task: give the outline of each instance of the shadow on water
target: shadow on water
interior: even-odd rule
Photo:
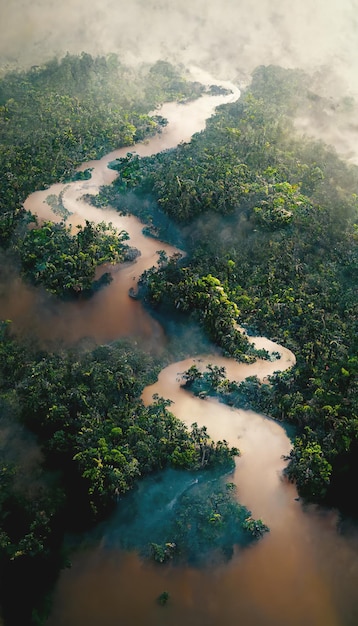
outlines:
[[[250,516],[250,511],[237,502],[234,484],[229,482],[232,471],[205,470],[195,472],[167,469],[143,479],[132,492],[120,499],[113,515],[85,538],[84,543],[87,547],[100,544],[103,551],[123,550],[130,551],[134,550],[143,558],[162,563],[167,562],[202,567],[219,564],[227,561],[233,556],[235,549],[247,546],[257,539],[245,526],[245,522]],[[78,545],[78,538],[72,537],[69,541],[69,547]]]

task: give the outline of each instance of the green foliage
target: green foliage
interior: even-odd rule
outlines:
[[[332,470],[332,466],[324,457],[320,444],[316,442],[304,442],[301,438],[297,438],[295,442],[295,446],[289,457],[290,463],[286,472],[289,479],[295,481],[301,494],[311,499],[322,500],[326,495],[330,481]]]
[[[115,55],[94,58],[85,52],[78,56],[67,54],[60,62],[56,59],[26,72],[13,72],[2,77],[0,81],[0,158],[1,184],[0,213],[0,244],[8,243],[16,226],[22,203],[31,192],[45,187],[59,180],[72,180],[75,168],[86,160],[98,158],[118,147],[129,145],[154,133],[163,126],[163,120],[148,116],[148,112],[164,101],[197,97],[201,92],[202,87],[185,79],[181,71],[167,63],[159,62],[153,66],[145,65],[135,70],[123,66]]]
[[[193,424],[191,431],[169,411],[170,402],[157,396],[149,407],[145,407],[139,399],[143,386],[154,379],[157,369],[155,362],[130,344],[122,343],[97,348],[93,351],[81,354],[39,354],[27,359],[26,367],[17,363],[17,359],[22,359],[22,351],[16,351],[17,342],[6,334],[5,327],[0,362],[2,387],[5,398],[16,381],[15,399],[19,406],[19,418],[39,439],[46,457],[51,458],[51,465],[64,471],[68,489],[72,490],[71,482],[74,474],[84,481],[73,481],[95,513],[100,513],[113,504],[118,496],[128,490],[140,476],[169,465],[180,468],[200,468],[217,466],[231,468],[237,449],[228,447],[226,441],[214,443],[205,429]]]
[[[184,75],[176,68],[166,61],[158,60],[153,66],[149,67],[147,84],[145,91],[146,98],[150,101],[158,101],[172,100],[184,102],[199,97],[203,92],[205,88],[200,83],[187,81]]]
[[[54,194],[47,195],[46,202],[50,207],[55,215],[59,215],[65,223],[71,213],[64,205],[63,202],[63,197],[65,192],[68,188],[67,184],[58,195]]]
[[[344,479],[356,482],[356,465],[353,459],[357,449],[358,433],[356,353],[357,349],[357,212],[358,168],[341,160],[330,147],[297,135],[294,126],[295,115],[308,114],[316,118],[331,103],[310,91],[310,81],[304,73],[271,66],[256,68],[251,85],[236,103],[222,106],[208,122],[206,130],[176,149],[145,159],[131,158],[119,165],[119,180],[102,194],[115,203],[125,203],[128,190],[156,204],[177,227],[181,246],[188,253],[184,259],[174,258],[143,276],[143,295],[149,304],[159,312],[188,316],[200,323],[211,340],[237,359],[247,358],[247,345],[234,326],[237,321],[253,332],[265,334],[284,343],[294,351],[298,363],[292,372],[272,377],[270,385],[248,380],[240,389],[221,384],[220,396],[233,405],[246,403],[297,426],[301,432],[308,425],[321,452],[303,458],[314,478],[306,483],[300,479],[297,484],[306,497],[330,499],[342,503],[343,491],[338,487]],[[209,381],[205,379],[194,383],[202,394],[209,393]],[[290,459],[293,479],[296,474],[294,454]],[[295,445],[299,458],[303,455],[298,439]]]
[[[168,542],[162,545],[156,543],[152,543],[151,546],[152,557],[156,562],[161,563],[167,562],[168,560],[172,559],[175,553],[176,548],[176,544],[173,542]]]
[[[244,529],[248,531],[253,537],[257,538],[261,537],[264,533],[270,531],[266,524],[260,519],[256,520],[250,516],[245,519],[243,525]]]
[[[173,223],[187,253],[186,258],[160,259],[159,266],[142,277],[142,293],[153,308],[201,323],[210,339],[236,358],[247,359],[247,339],[237,330],[236,322],[286,343],[298,356],[295,369],[271,377],[269,385],[252,378],[239,385],[227,383],[220,368],[211,367],[201,376],[195,368],[186,373],[187,384],[202,394],[214,393],[235,406],[245,402],[296,426],[299,430],[286,472],[306,498],[345,504],[342,485],[356,486],[358,438],[357,283],[357,169],[340,160],[333,150],[295,134],[293,116],[306,108],[318,115],[327,102],[308,91],[309,80],[300,72],[262,66],[255,71],[252,83],[238,102],[221,108],[192,142],[151,158],[141,160],[131,154],[113,166],[120,171],[114,187],[102,191],[102,198],[119,206],[128,203],[128,191],[145,198],[147,207],[158,206],[153,216],[165,216],[168,233]],[[205,428],[186,429],[169,410],[170,403],[159,397],[147,408],[138,400],[143,386],[153,380],[159,364],[129,343],[101,347],[91,352],[46,354],[13,339],[5,322],[0,329],[0,382],[2,423],[26,451],[30,429],[42,447],[37,463],[27,465],[24,453],[8,454],[18,446],[1,447],[0,546],[0,571],[5,582],[29,560],[44,563],[58,548],[69,510],[84,518],[100,516],[144,475],[171,466],[177,468],[230,467],[237,452],[224,442],[212,443]],[[1,172],[0,243],[9,246],[16,229],[19,240],[29,218],[20,207],[29,193],[60,179],[68,179],[80,163],[155,132],[165,122],[147,116],[161,99],[195,97],[202,88],[188,83],[166,62],[144,67],[137,73],[122,66],[114,56],[96,59],[84,54],[51,62],[28,73],[9,74],[0,80],[0,166]],[[26,232],[19,248],[27,274],[36,282],[41,279],[55,294],[83,292],[92,285],[94,265],[123,257],[123,245],[116,235],[88,224],[72,237],[65,226],[46,224]],[[203,555],[208,545],[229,554],[243,535],[254,538],[266,531],[264,523],[235,505],[224,490],[206,492],[181,493],[179,510],[173,502],[175,532],[150,538],[158,555],[171,556],[174,543],[183,557]],[[65,221],[61,196],[49,200]]]
[[[172,538],[170,542],[157,546],[154,558],[159,554],[163,556],[162,562],[175,558],[184,558],[197,563],[202,564],[216,552],[226,558],[231,556],[235,545],[245,546],[262,535],[270,529],[260,520],[254,520],[247,509],[237,502],[235,496],[235,487],[232,482],[223,486],[218,480],[214,485],[198,483],[184,493],[176,502],[173,508],[171,525],[166,530],[166,535]]]
[[[240,312],[235,302],[230,300],[220,280],[210,274],[201,277],[188,275],[187,268],[181,268],[179,259],[173,256],[167,264],[159,264],[159,268],[154,268],[144,273],[140,280],[141,289],[145,291],[145,296],[152,306],[175,310],[176,312],[188,314],[195,321],[199,321],[210,339],[219,345],[229,354],[240,360],[248,360],[245,354],[249,349],[248,339],[236,328],[236,322]]]
[[[125,496],[113,516],[106,525],[106,545],[138,550],[143,555],[151,558],[158,563],[177,562],[189,562],[196,566],[204,566],[209,562],[231,559],[235,548],[243,548],[257,540],[269,530],[262,520],[254,520],[248,510],[238,502],[235,484],[223,478],[224,469],[214,471],[186,472],[171,469],[149,476],[143,480],[138,488]]]
[[[90,180],[92,176],[91,172],[93,168],[86,168],[85,170],[81,170],[74,173],[66,182],[71,182],[81,180]]]
[[[5,623],[30,623],[29,606],[40,605],[43,594],[47,593],[49,581],[53,582],[53,569],[57,570],[61,563],[58,544],[62,534],[59,530],[59,521],[62,515],[65,497],[62,485],[55,474],[44,469],[42,453],[35,439],[18,423],[19,415],[19,407],[15,394],[11,391],[6,394],[0,392],[0,575],[1,579],[0,596]],[[23,590],[23,599],[19,606],[15,608],[13,603],[14,581],[17,588]],[[14,373],[13,385],[16,384],[18,369]],[[26,368],[25,361],[22,368]]]
[[[273,409],[273,393],[271,385],[262,382],[255,376],[249,376],[240,383],[228,380],[225,376],[226,372],[224,367],[220,367],[209,364],[203,372],[200,372],[195,365],[191,366],[188,370],[181,375],[183,381],[182,386],[201,398],[209,396],[215,396],[223,402],[231,406],[238,408],[252,409],[261,412],[265,412],[269,414]]]
[[[164,591],[165,592],[162,592],[158,598],[158,603],[162,606],[166,605],[170,597],[168,592]]]
[[[68,294],[79,294],[83,292],[90,292],[93,286],[96,267],[105,263],[118,263],[124,259],[126,247],[123,243],[128,237],[124,230],[119,233],[111,224],[101,223],[97,225],[86,220],[85,227],[79,226],[76,234],[72,236],[70,227],[66,227],[64,223],[45,222],[41,227],[36,227],[29,230],[23,239],[18,242],[18,247],[24,275],[37,285],[42,285],[50,292],[60,296]]]

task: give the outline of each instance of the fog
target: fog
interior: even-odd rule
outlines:
[[[124,64],[135,64],[142,61],[151,63],[161,59],[189,66],[193,64],[208,71],[217,78],[236,81],[242,86],[248,83],[252,70],[259,65],[277,64],[289,68],[302,68],[311,74],[313,88],[321,95],[330,97],[358,95],[358,0],[266,0],[90,0],[10,0],[0,0],[0,71],[39,64],[56,56],[85,51],[94,54],[118,53]],[[357,111],[333,114],[330,109],[320,124],[305,115],[298,120],[297,128],[306,134],[315,136],[334,146],[343,157],[358,164],[358,129],[356,122]]]
[[[341,87],[358,92],[358,74],[355,70],[358,64],[358,0],[304,0],[294,2],[290,0],[152,0],[59,0],[1,0],[0,15],[0,55],[3,67],[16,63],[23,65],[37,64],[55,55],[85,51],[93,53],[118,52],[126,63],[140,60],[153,61],[159,58],[197,64],[210,70],[221,77],[230,79],[247,74],[257,65],[273,63],[316,71],[320,69],[329,70],[331,78],[325,82],[331,90],[338,79]]]

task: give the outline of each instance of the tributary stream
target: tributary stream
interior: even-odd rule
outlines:
[[[298,499],[295,487],[284,480],[281,474],[286,462],[281,458],[289,452],[291,445],[285,430],[277,423],[251,411],[235,410],[213,400],[196,398],[179,387],[178,376],[195,361],[189,360],[171,365],[162,371],[156,384],[144,390],[143,399],[148,404],[155,393],[172,400],[171,411],[188,424],[206,425],[213,439],[224,439],[242,451],[232,480],[237,484],[239,501],[269,525],[271,531],[249,548],[238,550],[230,561],[202,568],[189,566],[161,565],[142,560],[135,551],[127,552],[106,540],[106,524],[102,528],[102,537],[84,548],[79,548],[72,556],[72,568],[62,571],[54,595],[54,607],[48,626],[183,626],[356,626],[358,622],[358,532],[353,526],[346,535],[338,532],[338,515],[333,511],[323,511],[316,507],[305,507]],[[92,168],[92,179],[68,184],[63,194],[63,205],[74,214],[68,219],[74,226],[87,220],[111,222],[130,234],[130,244],[142,251],[136,262],[116,269],[113,282],[90,299],[75,303],[66,302],[53,306],[42,291],[25,286],[19,279],[0,294],[0,317],[12,319],[16,330],[33,333],[41,339],[58,339],[66,344],[87,336],[103,343],[128,334],[154,345],[166,341],[161,327],[142,307],[140,302],[128,297],[128,292],[142,272],[156,262],[158,250],[163,249],[170,255],[175,248],[141,234],[143,225],[134,217],[122,217],[110,208],[104,211],[93,207],[80,198],[84,194],[97,194],[100,185],[110,183],[117,174],[106,167],[109,162],[133,150],[143,157],[175,146],[181,141],[188,141],[193,133],[201,130],[217,105],[234,100],[240,95],[236,88],[230,96],[206,96],[187,104],[165,104],[158,112],[170,121],[162,133],[141,144],[116,151],[97,161],[85,163],[80,169]],[[205,362],[226,366],[228,378],[239,380],[254,374],[262,378],[279,369],[288,369],[294,362],[294,354],[264,338],[252,338],[256,345],[281,354],[279,361],[259,361],[248,366],[209,354],[196,361],[199,365]],[[60,184],[33,194],[26,201],[25,207],[44,219],[57,219],[46,201],[47,196],[60,193],[65,186]],[[165,589],[171,596],[166,606],[159,606],[156,600]]]

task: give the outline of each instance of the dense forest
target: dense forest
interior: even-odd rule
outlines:
[[[273,377],[269,388],[258,385],[264,396],[258,405],[275,418],[296,424],[298,431],[287,472],[303,496],[335,504],[357,513],[357,501],[344,495],[343,485],[357,483],[358,433],[357,408],[357,205],[358,169],[340,159],[332,147],[296,134],[294,119],[305,110],[314,119],[333,103],[309,91],[309,79],[303,72],[271,67],[260,67],[254,72],[251,85],[236,103],[224,106],[208,121],[206,130],[176,149],[146,159],[128,158],[118,161],[119,178],[111,187],[103,189],[95,203],[109,202],[124,211],[129,192],[152,202],[156,226],[161,237],[173,232],[189,255],[184,260],[176,257],[147,272],[141,279],[143,299],[160,315],[188,315],[201,323],[211,339],[230,355],[241,358],[233,317],[251,333],[262,333],[287,345],[297,356],[297,365],[289,371]],[[353,103],[343,100],[333,106],[351,107]],[[176,225],[176,230],[168,229],[167,215]]]
[[[158,397],[151,407],[144,407],[140,399],[142,388],[154,379],[160,368],[159,360],[142,352],[134,342],[124,342],[108,346],[76,347],[69,351],[40,348],[33,337],[15,337],[9,319],[1,322],[0,360],[1,444],[0,568],[2,581],[0,595],[5,624],[43,623],[48,611],[48,592],[59,569],[67,562],[62,550],[63,532],[71,527],[84,528],[108,513],[121,495],[131,488],[139,477],[170,465],[177,468],[232,467],[236,449],[229,449],[225,442],[214,443],[207,433],[195,427],[190,431],[172,415],[167,400]],[[16,72],[4,76],[0,82],[1,128],[0,160],[1,176],[1,208],[2,280],[10,266],[34,285],[41,285],[55,297],[77,298],[83,293],[86,297],[109,280],[108,274],[95,282],[95,267],[134,258],[126,243],[127,235],[104,223],[96,225],[88,221],[74,233],[64,223],[38,223],[36,217],[24,211],[22,204],[29,193],[59,180],[67,181],[76,177],[75,169],[82,161],[98,157],[114,148],[132,143],[160,130],[166,120],[147,114],[163,101],[196,98],[204,88],[197,83],[190,82],[166,62],[132,71],[120,64],[115,56],[94,59],[83,53],[79,58],[68,55],[60,62],[56,60],[26,73]],[[56,207],[64,218],[60,197]],[[22,603],[14,601],[20,589]]]
[[[164,325],[173,318],[180,326],[190,322],[200,325],[208,339],[226,354],[248,362],[257,357],[237,325],[282,342],[296,354],[297,365],[289,371],[272,376],[268,384],[252,379],[240,386],[227,382],[224,371],[212,370],[203,375],[193,370],[186,375],[186,385],[197,393],[214,393],[234,406],[250,405],[277,419],[294,424],[297,432],[286,473],[306,499],[337,505],[356,514],[358,504],[345,496],[344,484],[356,485],[358,471],[357,360],[357,209],[358,169],[340,160],[333,149],[295,133],[294,120],[303,110],[315,115],[331,104],[310,91],[308,77],[298,71],[259,67],[238,102],[220,107],[205,129],[189,143],[150,158],[127,157],[111,165],[119,171],[118,179],[94,200],[97,204],[110,204],[125,212],[134,196],[142,201],[134,204],[159,237],[179,244],[187,256],[164,257],[141,277],[139,296]],[[188,429],[171,414],[169,401],[158,397],[148,408],[139,400],[143,387],[153,381],[168,357],[146,354],[130,339],[103,346],[74,346],[70,351],[39,347],[34,339],[15,337],[9,320],[1,321],[0,365],[1,443],[0,544],[1,599],[5,624],[42,623],[48,609],[46,594],[66,559],[62,549],[63,532],[75,521],[80,530],[108,513],[121,495],[131,489],[140,477],[169,466],[179,469],[229,468],[238,452],[223,442],[213,442],[205,429]],[[76,298],[95,289],[95,268],[103,262],[119,262],[127,257],[126,236],[107,225],[88,224],[73,235],[64,224],[39,223],[21,207],[28,194],[57,180],[70,180],[79,164],[157,132],[166,121],[147,114],[160,102],[198,97],[204,88],[183,78],[184,73],[163,62],[134,71],[123,66],[115,56],[95,59],[84,54],[5,76],[0,80],[0,167],[1,177],[0,238],[3,249],[3,273],[8,263],[33,284],[41,284],[56,297]],[[15,607],[14,592],[20,588],[23,602]]]
[[[196,97],[202,92],[202,86],[187,80],[166,62],[158,62],[153,66],[143,66],[140,70],[134,71],[121,64],[115,55],[94,58],[84,52],[80,57],[68,55],[60,61],[56,59],[47,63],[44,67],[35,66],[28,72],[13,72],[2,76],[0,86],[0,169],[1,173],[0,236],[3,243],[7,240],[23,201],[34,190],[44,188],[54,182],[70,178],[74,173],[75,168],[84,161],[100,157],[118,147],[130,145],[157,131],[163,120],[147,114],[159,104],[168,100],[183,100]]]

